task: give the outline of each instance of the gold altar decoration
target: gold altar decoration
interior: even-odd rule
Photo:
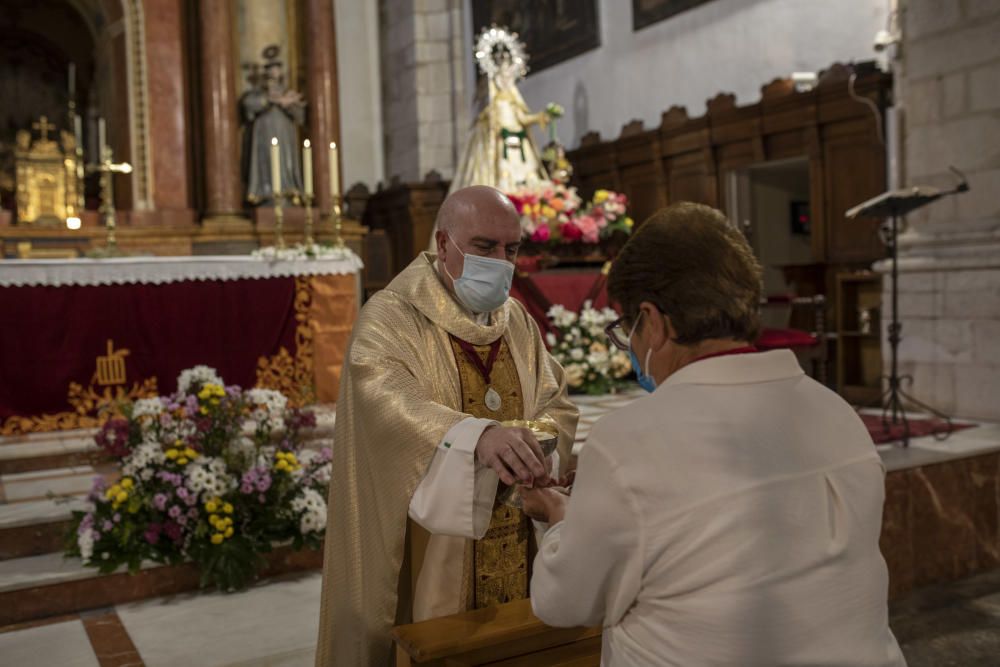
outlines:
[[[5,436],[49,431],[98,428],[108,415],[119,415],[118,406],[123,402],[158,396],[157,377],[147,378],[128,386],[123,358],[131,352],[127,349],[113,350],[113,341],[107,340],[107,355],[98,355],[95,359],[95,370],[87,387],[73,381],[68,386],[67,403],[74,409],[58,413],[27,416],[16,415],[7,418],[0,428],[0,435]]]
[[[313,366],[313,333],[309,323],[309,316],[312,299],[309,276],[296,277],[294,304],[296,327],[295,337],[296,349],[294,358],[284,346],[279,349],[278,353],[269,357],[262,356],[258,360],[258,366],[256,375],[258,387],[276,390],[287,396],[291,404],[298,407],[311,403],[315,397]]]
[[[103,119],[102,118],[100,136],[100,152],[101,158],[99,163],[87,166],[87,171],[100,173],[101,201],[100,212],[103,218],[106,230],[106,249],[97,254],[101,256],[112,256],[120,254],[117,248],[116,230],[117,226],[114,199],[113,177],[114,173],[128,174],[132,172],[132,165],[126,162],[114,163],[112,150],[104,141]]]
[[[15,163],[16,196],[18,224],[64,224],[67,218],[80,217],[79,205],[83,186],[76,140],[71,132],[59,131],[59,143],[48,135],[58,129],[43,115],[31,128],[39,132],[39,138],[33,141],[32,132],[28,130],[19,130],[16,135]]]

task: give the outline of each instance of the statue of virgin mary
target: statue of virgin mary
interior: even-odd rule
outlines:
[[[550,180],[530,131],[531,126],[537,124],[544,128],[550,120],[546,112],[532,113],[517,88],[517,81],[527,74],[527,56],[517,34],[495,25],[483,30],[477,41],[475,55],[480,70],[488,81],[488,102],[483,111],[479,114],[451,185],[450,191],[473,185],[488,185],[510,193],[522,186]]]

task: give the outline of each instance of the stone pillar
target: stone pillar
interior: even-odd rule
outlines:
[[[206,207],[206,218],[223,218],[241,215],[242,206],[242,188],[239,172],[240,159],[238,139],[238,119],[234,54],[232,0],[214,0],[198,3],[201,35],[202,110]]]
[[[900,239],[900,311],[903,328],[899,368],[914,377],[913,394],[953,416],[1000,420],[1000,291],[1000,209],[996,194],[1000,189],[1000,166],[995,139],[1000,135],[1000,25],[1000,2],[938,2],[934,0],[907,0],[902,3],[902,59],[896,70],[897,102],[902,118],[902,185],[954,186],[956,178],[947,171],[951,165],[967,173],[970,191],[934,203],[908,216],[909,229]],[[889,279],[884,280],[883,320],[888,320]]]
[[[306,0],[306,16],[308,53],[307,72],[309,136],[313,145],[315,206],[323,213],[330,211],[329,164],[329,142],[340,142],[340,121],[336,61],[336,41],[332,0]],[[341,182],[341,194],[345,190]]]
[[[184,225],[193,222],[189,183],[190,174],[189,137],[187,122],[187,81],[184,62],[184,4],[179,0],[152,0],[144,4],[146,67],[149,117],[148,121],[149,153],[151,157],[151,176],[152,206],[157,215],[134,214],[131,221],[140,224]],[[138,132],[144,131],[141,126],[136,128]],[[141,208],[137,200],[136,209]]]
[[[385,175],[411,182],[421,181],[432,169],[447,179],[451,179],[470,124],[465,83],[465,68],[473,65],[471,48],[463,39],[463,0],[380,0],[383,85],[383,108],[386,154]]]

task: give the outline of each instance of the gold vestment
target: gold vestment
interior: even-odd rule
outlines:
[[[517,301],[510,299],[491,315],[489,325],[481,325],[454,299],[438,278],[432,254],[424,253],[365,305],[355,326],[345,362],[337,408],[317,661],[319,667],[392,664],[390,629],[409,616],[409,572],[403,572],[409,503],[447,431],[470,415],[463,408],[461,382],[450,335],[481,347],[503,337],[517,373],[524,417],[532,419],[547,415],[558,423],[560,458],[568,462],[578,415],[568,398],[563,371],[547,352],[535,323]]]

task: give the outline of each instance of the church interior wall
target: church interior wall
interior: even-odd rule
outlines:
[[[601,47],[527,77],[520,88],[530,108],[541,109],[550,101],[564,105],[567,114],[558,122],[562,141],[569,147],[578,146],[582,135],[595,130],[605,137],[616,137],[623,125],[634,119],[643,120],[647,127],[657,125],[662,112],[674,105],[685,106],[692,117],[703,114],[706,101],[722,91],[735,93],[740,105],[754,102],[760,98],[760,86],[776,78],[789,76],[793,71],[818,71],[834,64],[873,59],[872,37],[886,25],[887,0],[839,0],[835,2],[802,2],[798,0],[714,0],[633,33],[632,26],[632,3],[619,0],[598,0]]]
[[[993,2],[936,2],[932,0],[908,0],[901,4],[902,45],[896,94],[903,129],[901,182],[905,185],[955,186],[956,177],[947,170],[950,165],[966,173],[971,191],[932,204],[908,216],[909,229],[900,239],[900,309],[903,327],[900,360],[902,372],[913,375],[915,396],[942,410],[961,417],[1000,418],[1000,292],[1000,178],[1000,155],[995,138],[1000,135],[1000,54],[1000,4]],[[884,280],[884,303],[888,303],[889,280]]]

